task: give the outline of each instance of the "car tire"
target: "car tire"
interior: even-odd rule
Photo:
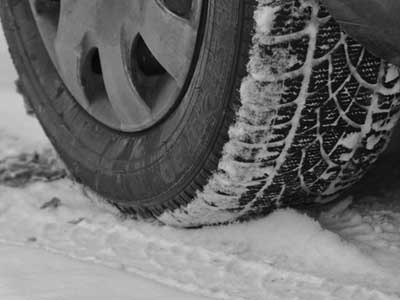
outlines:
[[[76,100],[61,77],[49,55],[28,1],[5,0],[0,3],[1,18],[12,56],[20,77],[20,86],[56,150],[76,180],[102,196],[126,214],[136,217],[157,219],[170,225],[190,227],[231,222],[266,215],[275,208],[329,201],[360,179],[386,146],[399,115],[399,74],[398,69],[373,56],[358,43],[343,33],[324,7],[312,0],[263,1],[249,0],[204,0],[203,25],[190,72],[190,80],[181,98],[168,115],[150,128],[136,132],[127,132],[111,128],[90,115]]]

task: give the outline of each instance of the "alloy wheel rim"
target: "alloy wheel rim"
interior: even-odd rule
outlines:
[[[76,0],[29,0],[34,17],[46,48],[60,76],[75,99],[89,114],[102,123],[114,129],[126,132],[137,132],[150,128],[167,115],[179,100],[188,83],[197,48],[202,16],[202,0],[92,0],[88,1]]]

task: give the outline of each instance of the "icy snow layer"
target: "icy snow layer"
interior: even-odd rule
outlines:
[[[0,187],[0,244],[15,245],[27,248],[38,248],[80,260],[94,263],[129,272],[192,292],[224,299],[400,299],[399,266],[400,214],[373,213],[362,218],[359,212],[347,209],[329,212],[322,216],[323,224],[339,233],[330,232],[322,228],[317,222],[306,216],[290,210],[278,211],[265,220],[243,224],[195,230],[180,230],[160,225],[121,219],[113,209],[88,198],[80,187],[67,180],[51,183],[36,183],[22,189]]]
[[[316,201],[325,202],[332,199],[363,176],[368,166],[374,162],[389,140],[390,133],[399,116],[399,94],[400,88],[399,69],[372,56],[359,44],[340,31],[339,27],[317,0],[259,0],[255,15],[255,31],[248,69],[248,75],[243,81],[241,87],[241,106],[237,113],[236,121],[229,130],[229,140],[224,147],[217,171],[212,175],[203,191],[199,191],[194,200],[187,205],[172,211],[167,211],[158,218],[168,224],[192,227],[200,225],[230,222],[239,218],[268,213],[271,208],[286,206],[295,202]],[[341,130],[333,129],[339,126]]]
[[[130,299],[139,300],[207,300],[203,297],[191,295],[127,273],[122,270],[114,269],[78,261],[55,254],[30,247],[24,247],[0,244],[0,299],[5,300],[105,300],[126,300]]]

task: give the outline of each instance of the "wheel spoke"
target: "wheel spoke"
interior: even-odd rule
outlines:
[[[153,0],[148,0],[144,2],[144,19],[140,32],[146,44],[158,61],[164,68],[176,81],[181,88],[184,85],[187,74],[189,70],[193,55],[197,37],[197,31],[199,18],[193,17],[188,19],[175,15],[167,9],[161,1]],[[192,15],[197,17],[197,14]]]
[[[130,79],[129,68],[127,68],[127,55],[122,42],[114,45],[106,44],[99,48],[105,86],[110,103],[121,122],[121,129],[126,130],[134,129],[138,130],[145,126],[147,122],[151,121],[152,117],[151,110],[142,98],[138,92]]]
[[[95,19],[91,16],[95,8],[95,1],[63,0],[61,3],[60,18],[59,25],[54,42],[54,48],[56,64],[61,75],[72,93],[75,97],[84,107],[88,107],[88,102],[86,98],[82,84],[81,71],[82,63],[82,59],[89,50],[91,46],[90,36],[91,32],[95,25]]]
[[[54,60],[54,47],[53,43],[55,38],[57,28],[60,14],[60,0],[28,0],[32,10],[34,16],[40,30],[41,35],[46,46],[50,50],[49,53],[52,59]]]

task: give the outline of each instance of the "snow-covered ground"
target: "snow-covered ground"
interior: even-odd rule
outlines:
[[[112,208],[85,189],[67,178],[57,179],[62,170],[48,158],[47,149],[51,148],[35,119],[25,116],[21,97],[14,92],[13,82],[16,76],[9,60],[4,41],[0,40],[0,290],[0,299],[58,300],[109,299],[241,299],[361,299],[400,299],[400,190],[396,182],[389,187],[360,189],[355,200],[348,198],[323,212],[312,211],[307,214],[289,210],[277,211],[267,218],[249,223],[192,230],[182,230],[123,218]],[[377,181],[372,178],[368,183],[368,188]]]

